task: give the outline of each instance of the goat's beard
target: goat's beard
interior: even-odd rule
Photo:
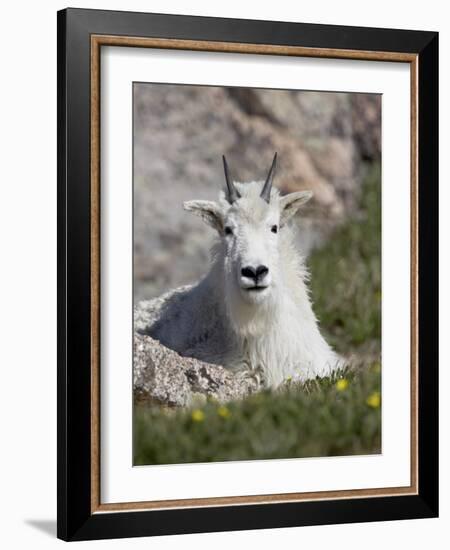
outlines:
[[[266,333],[268,325],[274,322],[274,319],[277,308],[276,293],[272,285],[261,292],[249,292],[241,288],[239,284],[231,278],[225,279],[225,290],[224,294],[226,313],[232,328],[236,334],[246,337],[253,336],[257,336]]]

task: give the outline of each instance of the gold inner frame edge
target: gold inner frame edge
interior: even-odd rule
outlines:
[[[93,34],[91,38],[90,73],[90,126],[91,242],[91,457],[91,513],[98,513],[140,510],[152,510],[293,502],[303,502],[315,500],[331,500],[410,495],[418,494],[418,67],[418,55],[407,53],[276,45],[137,37]],[[410,395],[411,409],[411,453],[410,457],[411,485],[404,487],[374,488],[348,490],[237,496],[113,503],[101,503],[100,496],[100,293],[100,196],[101,189],[100,177],[100,51],[102,46],[158,48],[180,50],[307,57],[400,62],[410,64],[410,112],[411,192],[410,196],[411,258],[410,274],[411,286],[411,387]]]

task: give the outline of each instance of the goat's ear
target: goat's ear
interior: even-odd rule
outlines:
[[[212,201],[198,200],[184,202],[183,205],[184,209],[191,212],[200,217],[207,223],[219,232],[222,232],[223,228],[223,221],[222,210],[218,203]]]
[[[300,206],[304,204],[311,199],[313,195],[312,191],[307,190],[303,191],[294,192],[284,196],[280,200],[280,226],[282,226],[296,213]]]

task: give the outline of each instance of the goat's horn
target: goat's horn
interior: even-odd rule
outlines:
[[[238,191],[234,185],[234,184],[230,175],[227,162],[225,157],[223,154],[223,160],[225,176],[227,186],[228,190],[228,199],[230,203],[231,204],[241,197],[240,193]]]
[[[276,169],[277,153],[275,153],[271,167],[263,188],[261,192],[260,197],[264,199],[267,203],[270,203],[270,197],[272,185]]]

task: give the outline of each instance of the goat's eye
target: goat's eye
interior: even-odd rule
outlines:
[[[227,226],[225,228],[225,234],[227,235],[231,235],[233,232],[231,227]]]
[[[278,227],[277,225],[273,225],[271,228],[271,232],[276,233],[278,232]]]

